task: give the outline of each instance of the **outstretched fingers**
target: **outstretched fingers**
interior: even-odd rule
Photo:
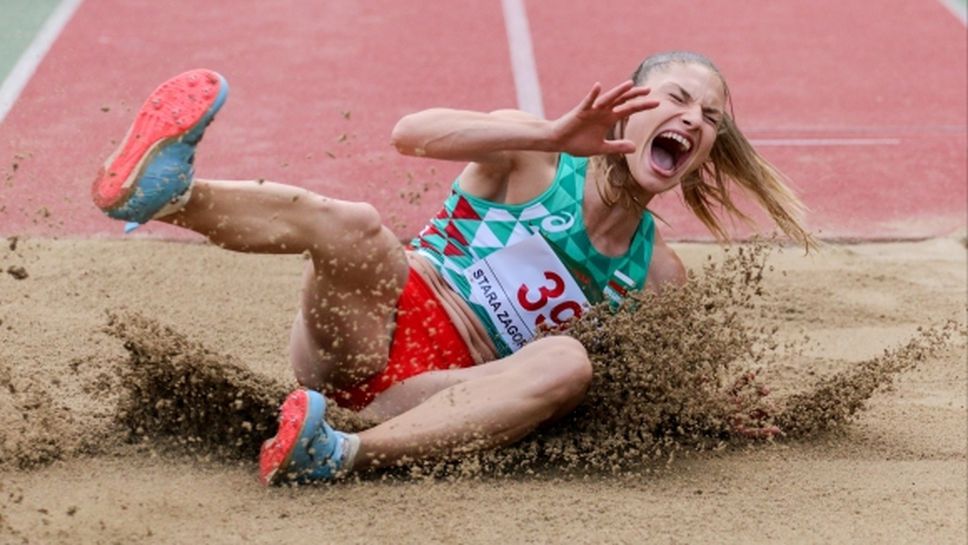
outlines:
[[[579,105],[579,110],[588,110],[597,107],[598,98],[601,92],[601,84],[597,81],[592,88]]]
[[[633,81],[629,80],[604,91],[600,83],[596,82],[591,89],[575,108],[553,121],[553,130],[552,139],[562,150],[577,156],[588,156],[602,154],[622,154],[634,152],[636,146],[634,142],[625,139],[607,140],[608,136],[616,124],[636,112],[656,107],[659,103],[643,98],[651,92],[648,88],[635,86]]]
[[[651,91],[649,87],[636,86],[632,80],[628,80],[603,93],[601,84],[596,82],[578,106],[577,111],[592,112],[609,115],[618,119],[627,117],[637,112],[654,108],[659,105],[659,101],[651,101],[635,100],[648,95]]]
[[[641,102],[634,100],[645,96],[652,92],[650,88],[642,86],[635,86],[633,82],[629,80],[610,90],[599,98],[596,102],[595,107],[604,109],[607,108],[612,110],[617,113],[618,109],[631,103]]]
[[[613,109],[613,113],[619,117],[624,118],[638,112],[656,108],[659,104],[659,102],[654,100],[649,100],[647,101],[644,100],[640,101],[634,101],[623,104]]]
[[[639,86],[630,88],[624,93],[616,99],[613,109],[613,113],[622,117],[626,117],[635,113],[657,107],[660,103],[656,100],[645,100],[644,97],[648,96],[651,92],[651,88]]]
[[[651,88],[643,86],[635,86],[628,89],[616,102],[618,104],[622,104],[634,99],[648,95],[651,93]]]
[[[631,80],[628,80],[614,87],[600,96],[594,103],[593,107],[596,109],[610,108],[621,102],[621,97],[631,89],[633,88],[634,84]]]

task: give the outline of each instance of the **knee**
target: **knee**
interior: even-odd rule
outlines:
[[[546,398],[556,406],[571,408],[578,404],[584,397],[592,380],[592,366],[586,350],[580,342],[569,336],[555,336],[539,340],[535,343],[542,353],[538,360],[539,372],[544,379]]]
[[[324,231],[330,239],[334,233],[339,233],[345,243],[355,244],[379,236],[383,228],[382,218],[376,208],[370,203],[342,201],[321,196],[307,191],[300,203],[306,208],[299,214],[299,219],[310,222],[309,228]]]
[[[321,356],[321,352],[308,330],[300,310],[293,323],[290,332],[289,351],[290,361],[297,383],[301,386],[315,390],[323,390],[331,371],[330,365]]]
[[[337,216],[341,224],[350,232],[356,233],[363,240],[370,239],[379,236],[383,229],[383,223],[382,218],[377,209],[371,204],[364,202],[344,202]]]

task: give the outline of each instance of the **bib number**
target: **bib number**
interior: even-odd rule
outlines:
[[[498,251],[472,265],[464,273],[471,286],[471,299],[484,308],[493,326],[512,350],[517,350],[533,338],[542,329],[560,325],[580,316],[588,302],[580,287],[544,238],[537,234],[526,240]]]

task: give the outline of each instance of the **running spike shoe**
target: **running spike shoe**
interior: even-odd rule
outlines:
[[[332,479],[342,467],[345,435],[332,429],[325,421],[326,400],[321,393],[306,389],[297,389],[289,395],[280,408],[279,427],[276,435],[262,444],[260,455],[260,481],[267,486],[285,483],[305,483]]]
[[[205,130],[227,98],[228,85],[225,79],[214,71],[198,69],[183,73],[163,83],[151,94],[141,108],[121,145],[100,170],[92,188],[92,196],[96,205],[110,217],[139,225],[162,215],[165,208],[186,194],[194,177],[194,158],[196,146],[201,140]]]

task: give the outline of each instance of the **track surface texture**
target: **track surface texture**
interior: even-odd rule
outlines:
[[[98,168],[127,130],[135,109],[158,83],[183,70],[207,66],[228,78],[233,92],[201,147],[197,174],[207,178],[266,179],[296,184],[338,198],[373,201],[402,238],[410,237],[435,210],[461,165],[401,157],[388,145],[390,128],[401,115],[433,105],[486,110],[517,106],[504,14],[499,2],[445,1],[427,11],[387,0],[362,3],[242,0],[147,2],[98,1],[82,2],[0,126],[0,168],[5,180],[0,191],[0,234],[118,237],[121,229],[90,205],[89,186]],[[809,224],[820,237],[830,239],[915,239],[964,231],[966,204],[966,44],[964,24],[938,1],[884,0],[873,18],[866,3],[829,0],[805,3],[755,0],[739,5],[720,1],[678,2],[599,2],[572,0],[566,3],[525,2],[540,92],[547,117],[555,117],[570,108],[596,80],[608,84],[624,79],[644,55],[660,50],[689,49],[710,54],[730,81],[738,124],[791,179],[811,209]],[[668,221],[665,237],[676,240],[709,239],[708,232],[685,211],[676,192],[659,199],[654,208]],[[194,236],[165,226],[147,226],[139,236],[181,238]]]

